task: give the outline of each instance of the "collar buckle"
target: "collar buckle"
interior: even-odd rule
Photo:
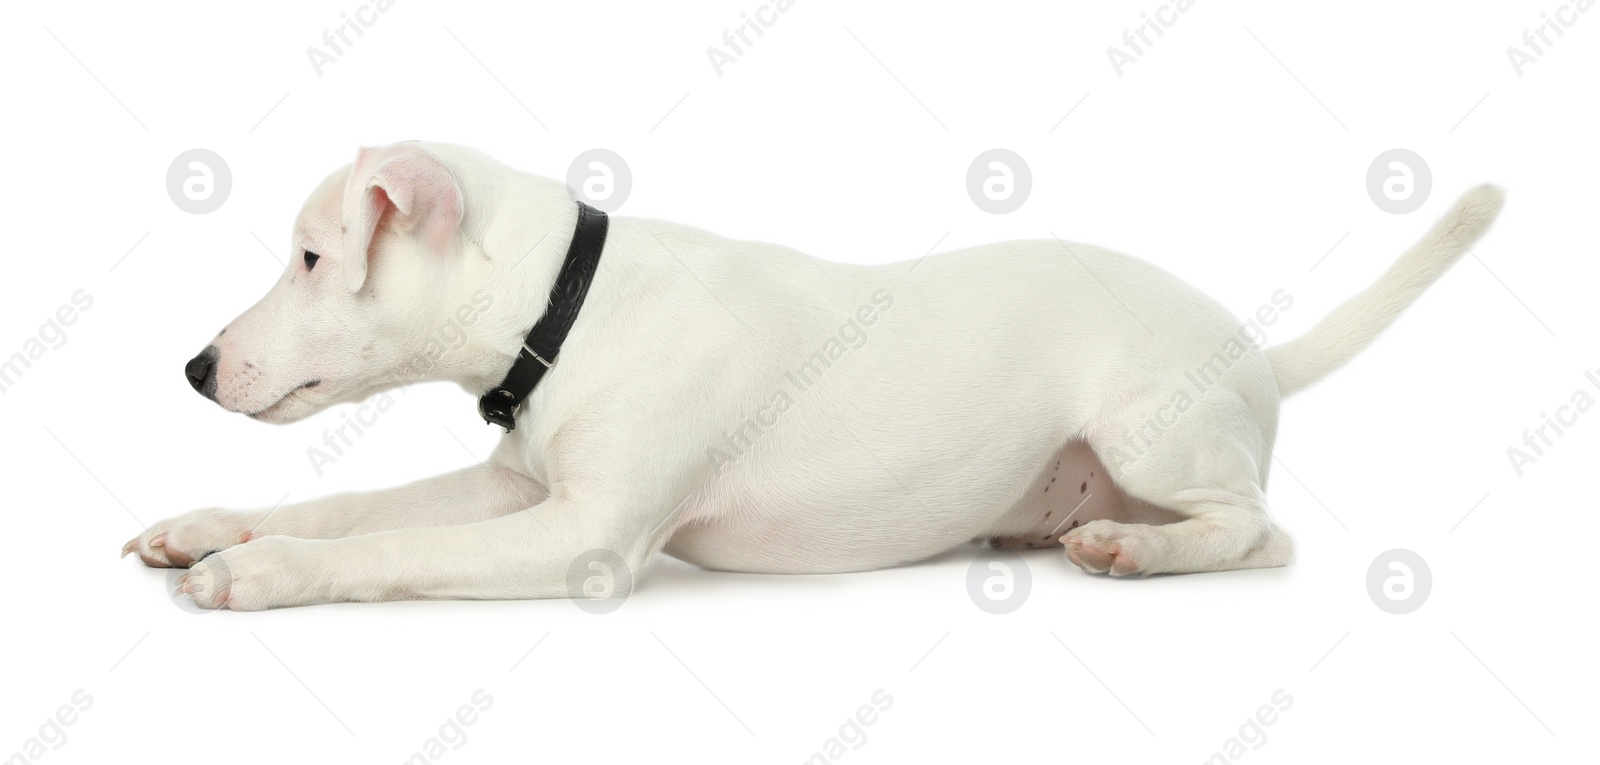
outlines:
[[[546,370],[552,368],[553,364],[552,362],[546,359],[531,348],[524,342],[521,348],[525,351],[534,359],[544,366]]]

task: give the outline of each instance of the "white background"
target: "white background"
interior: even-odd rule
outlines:
[[[1505,52],[1559,3],[1197,2],[1119,78],[1105,53],[1160,3],[928,5],[799,1],[718,77],[705,52],[762,3],[511,4],[398,2],[318,77],[305,54],[359,2],[314,4],[62,4],[8,11],[0,35],[6,143],[0,356],[10,356],[80,288],[95,302],[0,400],[0,470],[6,490],[4,692],[0,694],[0,757],[19,751],[79,688],[94,701],[40,761],[406,762],[478,688],[495,701],[439,761],[804,763],[880,688],[895,700],[840,762],[1206,762],[1280,688],[1295,700],[1241,762],[1565,761],[1594,749],[1594,464],[1600,450],[1600,414],[1587,413],[1518,478],[1505,452],[1578,390],[1600,362],[1594,293],[1600,10],[1586,14],[1518,78]],[[294,214],[313,184],[364,146],[415,138],[472,144],[528,171],[561,178],[579,151],[604,146],[627,159],[635,184],[619,214],[666,218],[844,261],[884,263],[982,242],[1056,235],[1130,251],[1172,270],[1243,314],[1284,288],[1296,298],[1271,337],[1290,338],[1375,277],[1469,185],[1492,180],[1508,188],[1507,210],[1490,234],[1357,362],[1285,405],[1270,496],[1275,516],[1297,537],[1300,560],[1288,569],[1115,581],[1081,574],[1056,549],[1027,554],[1033,589],[1019,611],[999,617],[975,608],[964,583],[974,547],[905,569],[817,578],[716,574],[660,558],[620,612],[596,617],[566,601],[354,604],[197,616],[173,605],[164,573],[115,554],[145,524],[201,506],[259,507],[444,473],[487,455],[499,432],[477,419],[472,398],[450,385],[415,387],[319,478],[305,455],[353,406],[280,428],[225,414],[189,389],[179,368],[277,278]],[[1033,195],[1010,215],[982,213],[965,195],[967,164],[994,146],[1018,152],[1033,169]],[[1398,546],[1424,556],[1434,577],[1427,603],[1405,617],[1379,611],[1366,592],[1366,569],[1379,553]],[[218,152],[233,170],[232,196],[211,215],[181,212],[164,190],[168,163],[195,146]],[[1431,165],[1434,192],[1417,213],[1390,215],[1369,200],[1364,179],[1374,156],[1401,146]]]

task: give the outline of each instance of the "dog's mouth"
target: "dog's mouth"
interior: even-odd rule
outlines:
[[[259,420],[264,418],[270,420],[270,415],[279,410],[286,404],[296,399],[297,395],[303,391],[315,387],[321,383],[320,378],[307,381],[294,388],[272,404],[258,411],[245,414],[250,418]]]

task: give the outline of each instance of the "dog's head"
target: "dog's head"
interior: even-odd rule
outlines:
[[[452,318],[462,306],[484,309],[482,293],[474,295],[474,262],[484,260],[462,232],[464,198],[451,169],[423,145],[411,143],[360,151],[355,162],[326,178],[310,196],[295,222],[287,271],[266,296],[224,328],[206,349],[187,364],[186,374],[191,386],[226,409],[269,422],[295,422],[338,402],[358,401],[380,390],[427,379],[451,379],[451,355],[464,353],[467,336],[451,337],[448,329],[463,330]]]

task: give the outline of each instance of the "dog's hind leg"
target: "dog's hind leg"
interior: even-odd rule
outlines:
[[[1168,525],[1125,524],[1100,519],[1071,530],[1061,538],[1070,560],[1087,572],[1118,576],[1160,573],[1186,573],[1283,566],[1292,560],[1292,543],[1286,534],[1271,523],[1259,498],[1210,489],[1192,489],[1176,493],[1162,500],[1163,505],[1190,517]]]
[[[1262,485],[1270,455],[1271,425],[1261,426],[1262,418],[1232,392],[1214,390],[1179,425],[1146,444],[1137,455],[1115,436],[1090,440],[1119,487],[1130,496],[1180,515],[1181,520],[1157,526],[1098,519],[1070,530],[1061,537],[1069,559],[1085,571],[1117,576],[1199,572],[1282,566],[1292,561],[1292,541],[1268,516]]]

